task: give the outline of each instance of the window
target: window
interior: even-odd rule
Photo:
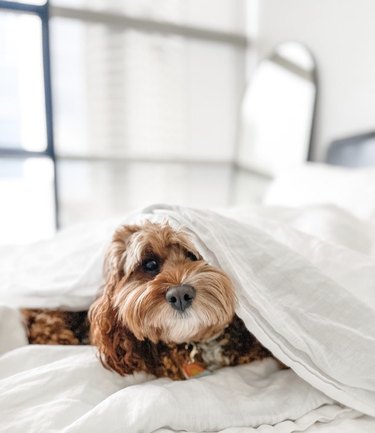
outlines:
[[[229,193],[226,181],[232,176],[228,164],[233,158],[237,121],[237,111],[244,86],[246,45],[244,14],[245,0],[53,0],[49,6],[54,139],[51,162],[56,160],[57,183],[59,194],[59,217],[62,227],[81,220],[94,219],[125,212],[150,203],[163,201],[199,206],[225,206]],[[10,122],[17,146],[41,152],[48,141],[48,122],[42,108],[37,122],[42,126],[33,128],[45,140],[33,138],[34,144],[22,144],[20,123]],[[44,102],[43,87],[39,87],[36,101]],[[27,132],[23,135],[30,141],[33,134]],[[0,147],[5,135],[0,129]],[[0,123],[7,120],[0,111]],[[0,69],[4,61],[0,53]],[[19,73],[26,68],[19,64]],[[28,96],[25,108],[31,102]]]
[[[56,189],[54,171],[54,153],[53,148],[50,92],[48,74],[48,42],[47,5],[37,1],[28,4],[0,1],[0,183],[0,201],[1,205],[0,228],[1,244],[27,242],[49,237],[54,233],[56,218]]]

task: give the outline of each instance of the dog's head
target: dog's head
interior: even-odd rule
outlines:
[[[99,350],[105,351],[105,346],[111,343],[113,353],[120,352],[116,347],[124,336],[131,334],[139,341],[148,340],[152,342],[178,343],[194,341],[204,341],[221,332],[231,321],[234,315],[235,301],[234,289],[230,280],[221,270],[207,263],[201,256],[185,232],[174,230],[168,223],[160,224],[147,222],[141,226],[133,225],[120,227],[114,234],[105,262],[106,284],[103,292],[90,309],[90,316],[93,342],[99,346]]]

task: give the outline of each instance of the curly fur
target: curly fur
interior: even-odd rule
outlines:
[[[35,344],[56,344],[67,345],[88,344],[89,340],[89,325],[86,311],[76,312],[55,311],[39,309],[23,309],[21,312],[24,318],[27,331],[27,336],[30,343]]]
[[[105,367],[122,375],[142,371],[159,376],[167,376],[173,379],[182,379],[186,377],[183,366],[195,361],[205,368],[217,368],[221,366],[242,364],[271,355],[246,328],[243,323],[234,313],[236,300],[233,286],[229,278],[219,269],[204,261],[185,232],[172,229],[168,224],[156,224],[148,222],[141,226],[121,226],[115,233],[107,253],[104,265],[105,273],[105,283],[103,291],[87,312],[90,323],[90,341],[97,346],[101,362]],[[81,344],[86,338],[82,325],[87,323],[81,313],[47,312],[40,310],[27,310],[26,315],[30,341],[34,343],[49,343],[48,339],[57,344]],[[169,288],[177,285],[189,285],[195,288],[196,296],[190,308],[183,312],[177,312],[166,301],[166,293]],[[161,267],[155,275],[145,271],[143,264],[146,259],[153,257]],[[72,323],[78,324],[76,317],[80,317],[80,327]]]

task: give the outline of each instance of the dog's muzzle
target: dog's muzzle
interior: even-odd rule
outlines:
[[[182,312],[186,310],[186,309],[190,307],[196,295],[196,291],[192,286],[188,285],[181,285],[179,286],[174,286],[169,288],[167,292],[165,297],[167,302],[176,310]]]

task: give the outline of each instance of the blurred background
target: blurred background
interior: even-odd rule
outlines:
[[[0,244],[23,243],[50,237],[57,230],[81,222],[116,216],[155,202],[163,202],[202,207],[219,208],[261,202],[272,179],[280,173],[293,169],[309,161],[327,161],[330,146],[336,139],[375,130],[375,2],[371,0],[50,0],[35,0],[24,3],[0,0]]]

